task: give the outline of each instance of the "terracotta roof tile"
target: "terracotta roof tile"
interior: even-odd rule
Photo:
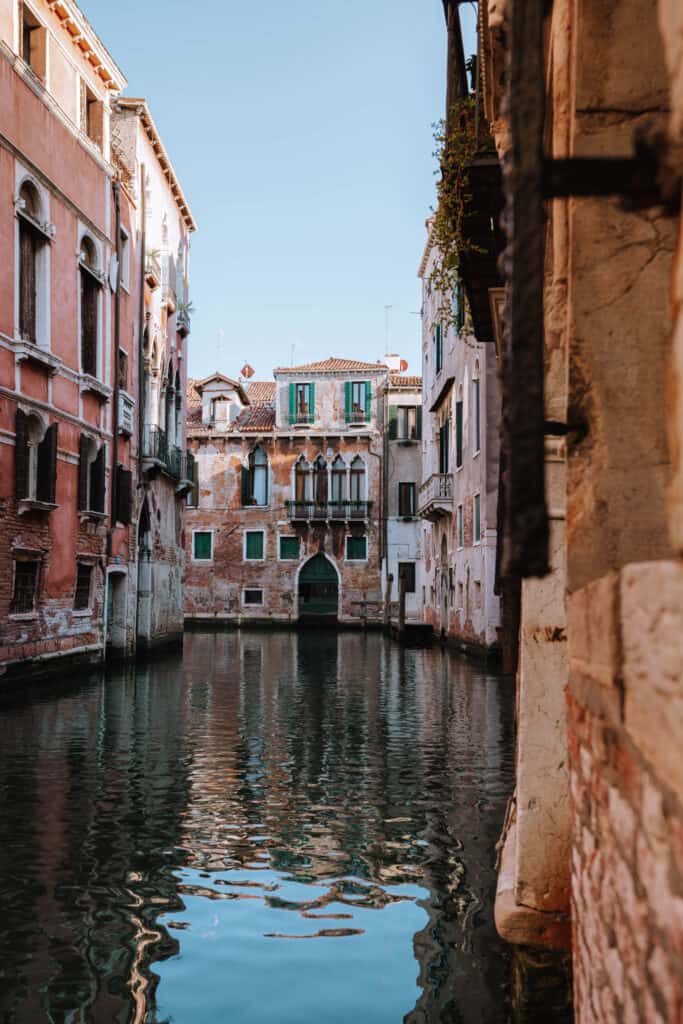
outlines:
[[[292,367],[282,367],[274,369],[274,373],[324,373],[373,371],[387,369],[386,365],[379,363],[371,363],[354,360],[330,357],[324,360]]]
[[[266,402],[274,402],[276,397],[276,383],[273,381],[252,381],[245,384],[245,389],[250,402],[253,404],[258,404]]]
[[[390,373],[390,385],[395,386],[401,386],[418,388],[422,388],[422,377],[415,375],[405,375],[397,373]]]
[[[188,410],[193,407],[197,406],[201,406],[201,398],[195,387],[197,380],[188,378],[186,390],[186,402]]]
[[[263,432],[273,430],[275,426],[276,416],[274,403],[259,403],[246,408],[235,421],[233,425],[233,430],[240,432]]]

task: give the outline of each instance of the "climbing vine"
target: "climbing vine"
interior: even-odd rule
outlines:
[[[470,97],[462,100],[452,107],[448,122],[442,120],[433,125],[435,145],[434,156],[437,161],[437,201],[432,220],[432,242],[434,256],[428,282],[430,289],[438,294],[440,303],[438,314],[443,323],[456,324],[453,296],[458,280],[458,269],[463,253],[480,251],[464,234],[464,222],[472,199],[469,178],[469,168],[479,149],[477,137],[475,99]]]

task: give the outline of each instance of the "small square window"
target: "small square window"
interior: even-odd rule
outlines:
[[[280,537],[280,560],[298,560],[300,555],[300,537]]]
[[[93,572],[93,565],[82,563],[78,563],[75,594],[74,601],[74,610],[79,611],[90,609],[91,597],[91,591]]]
[[[247,531],[245,534],[245,560],[263,560],[264,556],[264,535],[263,531]]]
[[[193,559],[196,561],[212,561],[212,532],[207,532],[195,531],[193,534]]]
[[[367,558],[367,537],[353,537],[349,536],[347,539],[347,547],[346,558],[350,561],[365,561]]]
[[[26,614],[35,611],[39,577],[40,565],[38,560],[22,560],[15,561],[13,596],[10,607],[10,614]]]
[[[244,591],[244,600],[243,602],[245,606],[263,606],[263,591],[260,589],[249,589]]]

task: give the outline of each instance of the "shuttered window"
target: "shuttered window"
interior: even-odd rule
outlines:
[[[401,482],[399,485],[399,516],[407,517],[411,517],[415,515],[415,509],[416,485],[412,482]]]
[[[89,609],[91,602],[91,594],[93,571],[93,565],[84,563],[78,563],[74,601],[74,610],[81,611]]]
[[[280,552],[279,556],[281,560],[298,560],[300,551],[300,537],[280,537]]]
[[[117,469],[116,504],[116,517],[117,521],[125,525],[129,525],[131,521],[132,505],[132,472],[119,465]]]
[[[475,378],[472,382],[472,407],[473,429],[473,450],[476,454],[480,449],[480,380]]]
[[[85,434],[81,434],[79,440],[78,506],[79,511],[105,513],[106,447],[103,445],[95,452],[95,442]]]
[[[10,614],[27,614],[33,612],[36,606],[39,579],[40,565],[39,560],[17,559],[14,565],[14,578],[13,593],[10,608]]]
[[[247,531],[245,537],[245,556],[246,560],[262,560],[264,557],[264,535],[263,531]]]
[[[434,348],[435,372],[437,375],[441,372],[443,363],[443,331],[442,324],[440,322],[434,326]]]
[[[18,500],[34,500],[49,504],[55,504],[56,490],[58,428],[56,423],[49,426],[40,442],[31,442],[30,435],[35,436],[41,428],[36,418],[26,414],[21,410],[17,410],[15,424],[15,495]]]
[[[367,537],[353,537],[349,536],[347,539],[347,548],[346,557],[349,561],[354,560],[365,561],[367,557]]]
[[[58,437],[58,427],[56,423],[49,426],[42,441],[37,447],[36,500],[54,505],[56,498],[57,449]]]
[[[193,534],[193,557],[195,561],[210,561],[212,558],[212,532],[207,532],[195,531]]]
[[[37,257],[39,242],[39,235],[32,225],[23,218],[19,218],[19,246],[20,250],[19,285],[19,331],[22,338],[36,344],[37,272]]]
[[[104,445],[102,445],[90,467],[90,511],[100,513],[104,513],[105,509],[105,466],[106,450]]]
[[[463,465],[463,401],[456,401],[456,467],[459,468]]]
[[[15,493],[18,500],[29,498],[29,457],[28,434],[28,416],[21,410],[17,410],[15,424]]]
[[[289,388],[289,415],[290,423],[300,423],[307,424],[314,422],[315,410],[315,388],[313,383],[290,383]]]
[[[80,271],[81,299],[81,367],[83,372],[92,376],[97,376],[97,351],[99,286],[89,270],[81,266]]]

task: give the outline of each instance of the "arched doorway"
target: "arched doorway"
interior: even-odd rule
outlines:
[[[300,573],[298,590],[299,614],[300,618],[321,618],[336,619],[338,614],[339,584],[337,572],[333,564],[322,554],[318,554],[305,563]]]
[[[146,497],[141,509],[138,527],[138,553],[136,636],[138,648],[143,649],[148,645],[151,636],[152,596],[152,531],[148,500]]]

